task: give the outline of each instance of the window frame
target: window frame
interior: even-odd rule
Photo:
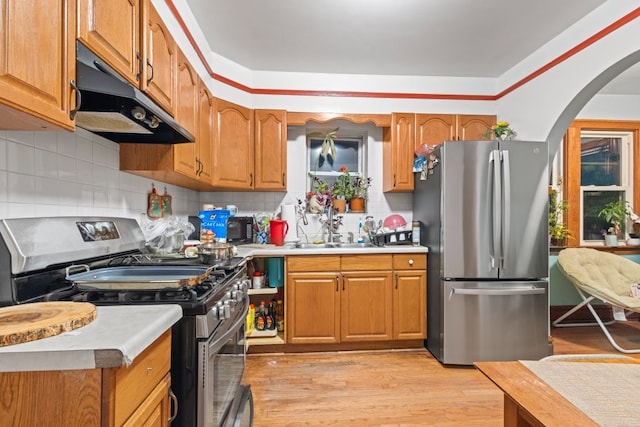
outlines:
[[[567,246],[603,246],[604,242],[592,240],[584,241],[582,237],[582,215],[583,209],[582,202],[583,188],[581,184],[581,140],[583,133],[618,136],[622,134],[630,134],[630,159],[628,175],[630,191],[627,191],[626,197],[634,211],[640,204],[640,144],[639,140],[640,128],[640,122],[635,121],[583,120],[574,120],[568,129],[563,142],[562,164],[563,168],[562,192],[568,204],[566,223],[572,237],[566,242]]]
[[[327,130],[320,130],[308,129],[306,133],[305,142],[306,146],[305,150],[306,154],[305,158],[307,173],[307,183],[306,185],[307,191],[312,191],[312,177],[316,176],[328,183],[333,183],[337,177],[341,175],[339,162],[332,167],[333,171],[324,171],[312,170],[311,166],[313,162],[311,160],[311,140],[322,141],[324,137],[314,136],[309,136],[319,132],[325,133]],[[347,141],[357,144],[357,158],[358,170],[349,170],[350,175],[354,178],[360,176],[367,176],[366,170],[367,160],[367,145],[368,137],[367,133],[351,134],[342,134],[338,133],[334,138],[334,142]]]

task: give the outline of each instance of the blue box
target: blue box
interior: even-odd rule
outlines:
[[[211,230],[214,234],[214,238],[216,242],[226,242],[227,222],[230,215],[229,210],[219,209],[213,209],[215,210],[201,211],[197,214],[201,222],[201,238],[203,234],[202,230]]]

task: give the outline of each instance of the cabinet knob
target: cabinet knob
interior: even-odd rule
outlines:
[[[413,259],[409,259],[408,263],[410,264],[408,265],[413,265],[414,264],[414,260]]]
[[[153,368],[149,367],[146,368],[147,374],[148,376],[151,372]]]

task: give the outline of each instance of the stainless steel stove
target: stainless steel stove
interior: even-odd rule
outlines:
[[[245,322],[248,305],[247,289],[249,284],[243,258],[234,258],[207,267],[208,275],[202,281],[186,286],[165,287],[156,283],[151,284],[139,283],[135,289],[82,289],[71,280],[71,271],[81,267],[97,273],[112,268],[128,269],[138,266],[152,266],[157,275],[167,266],[203,266],[201,258],[159,257],[145,253],[145,238],[137,222],[133,219],[109,217],[57,217],[49,218],[0,219],[0,306],[20,304],[42,301],[84,301],[98,305],[129,304],[133,305],[174,303],[180,305],[184,316],[172,329],[172,389],[178,400],[177,416],[172,426],[207,426],[252,425],[253,409],[250,387],[241,383],[245,362]]]

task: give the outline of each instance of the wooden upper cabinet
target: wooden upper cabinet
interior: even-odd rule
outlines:
[[[195,176],[199,167],[197,160],[198,154],[197,150],[198,146],[198,108],[199,98],[198,93],[199,87],[198,83],[199,79],[195,71],[181,51],[178,51],[178,64],[177,68],[178,72],[177,81],[179,97],[177,99],[175,120],[189,132],[197,137],[195,143],[188,143],[176,144],[175,149],[175,167],[176,171]]]
[[[287,123],[285,110],[254,110],[255,150],[255,180],[254,189],[259,190],[278,190],[282,191],[286,190],[287,153]]]
[[[0,0],[0,128],[9,130],[44,129],[56,130],[63,129],[74,130],[75,125],[68,115],[75,104],[75,93],[71,87],[70,81],[75,79],[75,0],[52,0],[45,2],[34,0]]]
[[[215,98],[215,133],[213,155],[213,169],[212,183],[214,187],[225,189],[253,190],[254,182],[253,115],[251,109],[221,99]]]
[[[198,146],[198,156],[196,160],[198,168],[196,172],[197,178],[202,182],[210,185],[212,181],[213,149],[215,130],[215,103],[214,98],[200,78],[199,80],[198,105],[198,111],[199,117],[197,138],[196,142]]]
[[[156,102],[171,115],[175,115],[177,93],[176,89],[178,48],[168,29],[150,0],[144,0],[142,11],[142,58],[140,87]]]
[[[414,113],[392,113],[391,128],[383,128],[383,191],[390,192],[413,191],[413,165],[415,141],[415,127],[416,121]]]
[[[444,114],[416,114],[416,148],[424,144],[436,145],[446,140],[479,140],[484,139],[483,134],[489,130],[496,122],[496,116],[492,115],[466,115]]]
[[[457,140],[477,140],[486,139],[483,135],[495,124],[497,119],[495,115],[457,115]]]
[[[455,140],[457,133],[457,116],[454,114],[416,114],[416,137],[414,150],[424,144],[435,145],[439,144],[446,140]]]
[[[139,85],[140,31],[140,0],[112,0],[106,1],[84,0],[77,0],[79,21],[77,38],[123,77],[135,85]]]

